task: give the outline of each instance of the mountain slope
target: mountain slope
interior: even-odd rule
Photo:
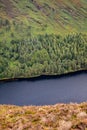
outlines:
[[[86,28],[87,22],[87,1],[85,0],[45,0],[47,1],[41,0],[23,0],[19,1],[15,0],[0,0],[0,17],[2,20],[6,19],[10,22],[12,31],[13,31],[14,34],[16,32],[21,33],[20,31],[16,30],[15,31],[14,23],[18,25],[18,29],[20,25],[24,32],[28,29],[25,29],[28,27],[32,34],[51,33],[59,33],[78,32],[86,32],[87,26]]]
[[[87,68],[87,0],[33,0],[0,0],[0,79],[7,78],[31,77],[32,77],[44,74],[52,75],[57,74],[62,74],[74,71],[82,70],[86,70]]]

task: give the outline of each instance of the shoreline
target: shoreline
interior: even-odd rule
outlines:
[[[48,106],[46,107],[51,107],[59,105],[59,106],[64,105],[76,105],[87,104],[87,101],[82,101],[84,102],[71,102],[67,103],[61,102],[62,103],[59,102],[54,104],[44,105],[22,105],[8,104],[0,104],[0,108],[1,106],[5,106],[6,108],[6,106],[19,107],[21,107],[19,108],[27,106],[32,107],[37,107],[35,108],[41,107]]]
[[[37,75],[29,77],[25,77],[13,78],[9,78],[5,79],[7,78],[3,79],[0,79],[0,83],[4,82],[8,82],[19,81],[36,81],[40,80],[51,79],[60,78],[72,76],[80,74],[85,73],[87,74],[87,69],[80,69],[82,70],[78,70],[65,73],[61,74],[56,73],[52,74],[47,74]]]

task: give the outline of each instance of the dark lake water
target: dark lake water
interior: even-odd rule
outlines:
[[[33,80],[29,81],[27,80],[21,81],[3,82],[0,83],[0,104],[6,104],[23,105],[47,105],[59,103],[63,103],[78,102],[78,103],[81,102],[87,101],[87,73],[78,73],[80,74],[71,75],[55,78],[48,78],[37,80]]]

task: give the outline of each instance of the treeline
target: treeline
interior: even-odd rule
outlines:
[[[61,74],[82,69],[87,69],[87,35],[83,34],[79,33],[81,34],[73,34],[63,37],[59,35],[39,35],[36,37],[31,37],[28,39],[16,40],[11,40],[11,42],[5,41],[0,42],[0,79],[7,78],[29,77],[31,77],[44,74],[50,74],[52,75],[57,74]]]

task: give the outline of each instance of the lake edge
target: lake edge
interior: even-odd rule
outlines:
[[[28,81],[26,80],[31,81],[43,80],[48,79],[53,79],[60,78],[67,77],[80,74],[85,73],[87,73],[87,69],[79,69],[79,70],[68,72],[61,74],[56,73],[54,74],[47,74],[37,75],[30,77],[22,77],[14,78],[10,78],[0,79],[0,83],[7,82],[20,81]]]

